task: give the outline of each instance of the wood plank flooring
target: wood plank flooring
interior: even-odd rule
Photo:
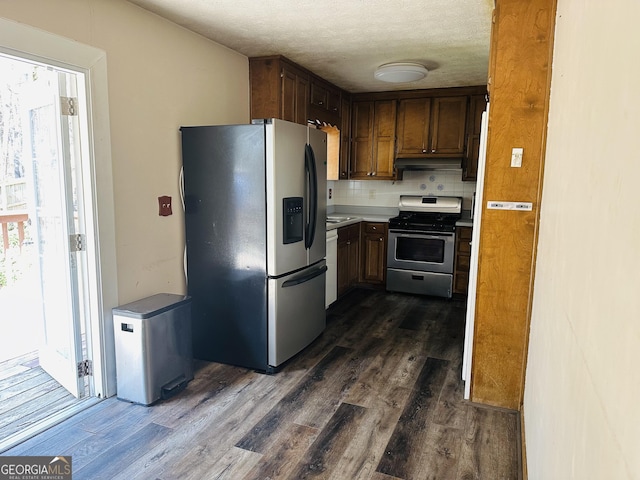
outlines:
[[[31,427],[51,416],[76,404],[78,400],[60,385],[39,366],[38,355],[36,351],[0,363],[0,443],[28,427]]]
[[[464,325],[464,302],[391,293],[358,288],[329,309],[327,330],[309,347],[275,375],[265,375],[244,369],[215,363],[197,362],[195,378],[180,395],[146,408],[110,398],[10,450],[3,455],[72,455],[74,479],[362,479],[382,480],[415,479],[459,480],[482,479],[521,479],[518,413],[463,402],[463,385],[460,379]]]

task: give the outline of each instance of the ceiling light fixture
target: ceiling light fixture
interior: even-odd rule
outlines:
[[[382,65],[376,69],[374,76],[377,80],[394,83],[406,83],[418,81],[426,77],[429,71],[423,65],[416,63],[397,63],[391,63]]]

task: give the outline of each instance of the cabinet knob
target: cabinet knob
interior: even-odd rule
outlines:
[[[436,151],[437,150],[433,149],[432,148],[431,153],[436,153]]]
[[[372,172],[371,174],[372,176],[376,176],[376,172]]]
[[[371,230],[375,230],[378,228],[375,226],[370,227],[373,229]]]
[[[383,242],[384,240],[381,236],[379,239],[380,242]]]
[[[319,101],[318,104],[318,105],[322,106],[320,105],[323,105],[324,102],[323,101]]]
[[[422,153],[427,153],[427,150],[426,149],[422,149]]]
[[[349,245],[351,244],[351,241],[347,241],[346,244]]]

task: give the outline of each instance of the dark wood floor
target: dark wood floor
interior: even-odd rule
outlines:
[[[36,351],[0,363],[0,443],[28,427],[31,427],[49,417],[76,404],[78,400],[60,385],[39,366],[38,355]]]
[[[463,385],[460,376],[464,323],[464,304],[459,301],[420,297],[369,290],[355,290],[328,310],[328,327],[321,337],[276,375],[262,375],[245,369],[213,363],[197,362],[196,377],[180,395],[147,408],[110,398],[8,451],[3,455],[72,455],[74,479],[308,479],[487,479],[520,479],[518,413],[479,406],[462,400]]]

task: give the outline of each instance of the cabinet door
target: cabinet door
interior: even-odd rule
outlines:
[[[350,144],[351,130],[350,99],[347,95],[343,95],[341,99],[341,112],[342,112],[340,133],[341,137],[339,165],[339,179],[349,179],[349,173]]]
[[[386,225],[382,223],[366,223],[364,226],[365,232],[363,236],[362,275],[363,282],[375,284],[384,284],[385,280],[386,260]]]
[[[294,122],[296,121],[297,86],[297,75],[289,70],[283,69],[282,72],[281,116],[283,120]]]
[[[430,154],[463,154],[464,150],[465,130],[466,126],[467,96],[461,96],[457,97],[437,97],[432,100],[431,135],[430,142]]]
[[[456,252],[454,272],[454,278],[453,293],[467,294],[469,277],[470,261],[470,255],[471,247],[470,243],[472,238],[472,228],[468,227],[456,227]]]
[[[325,86],[314,79],[311,84],[311,89],[310,100],[311,104],[322,108],[327,110],[328,98],[328,90]]]
[[[470,97],[470,104],[467,128],[467,145],[465,154],[462,165],[462,181],[477,180],[477,174],[482,115],[486,108],[486,99],[485,95],[475,95]]]
[[[334,86],[315,77],[313,77],[311,83],[310,104],[321,109],[326,110],[335,115],[340,115],[341,105],[341,97],[340,90]]]
[[[309,81],[306,75],[298,75],[296,87],[296,105],[295,122],[306,126],[308,122],[308,118],[307,107],[309,99]]]
[[[395,147],[396,121],[396,116],[397,102],[394,100],[376,101],[374,108],[374,123],[373,140],[374,144],[373,163],[374,167],[371,175],[380,179],[390,179],[394,178],[394,172],[393,168]]]
[[[373,140],[374,102],[367,101],[365,102],[354,102],[352,105],[352,120],[351,133],[352,135],[350,179],[368,179],[372,172]]]
[[[337,293],[338,297],[342,296],[349,288],[349,245],[347,240],[340,240],[339,238],[337,248]]]
[[[349,255],[348,279],[349,287],[355,286],[359,280],[360,252],[360,242],[359,237],[351,238],[348,242],[348,257]]]
[[[252,119],[267,118],[280,118],[282,103],[281,99],[282,93],[282,84],[283,80],[281,64],[279,60],[274,58],[249,58],[250,87],[250,116]]]
[[[338,288],[338,296],[340,296],[353,286],[357,284],[359,279],[360,253],[360,225],[356,224],[338,229],[338,264],[337,268]]]
[[[342,113],[342,96],[341,91],[335,88],[330,87],[328,92],[328,96],[327,100],[328,104],[327,107],[330,112],[336,115],[340,116]]]
[[[421,155],[427,153],[430,122],[431,102],[431,98],[418,98],[416,99],[406,99],[400,100],[398,109],[397,120],[397,155]]]
[[[289,65],[283,64],[281,78],[282,76],[281,113],[281,119],[305,125],[307,124],[307,106],[309,99],[309,81],[306,75],[302,72],[300,72]]]

